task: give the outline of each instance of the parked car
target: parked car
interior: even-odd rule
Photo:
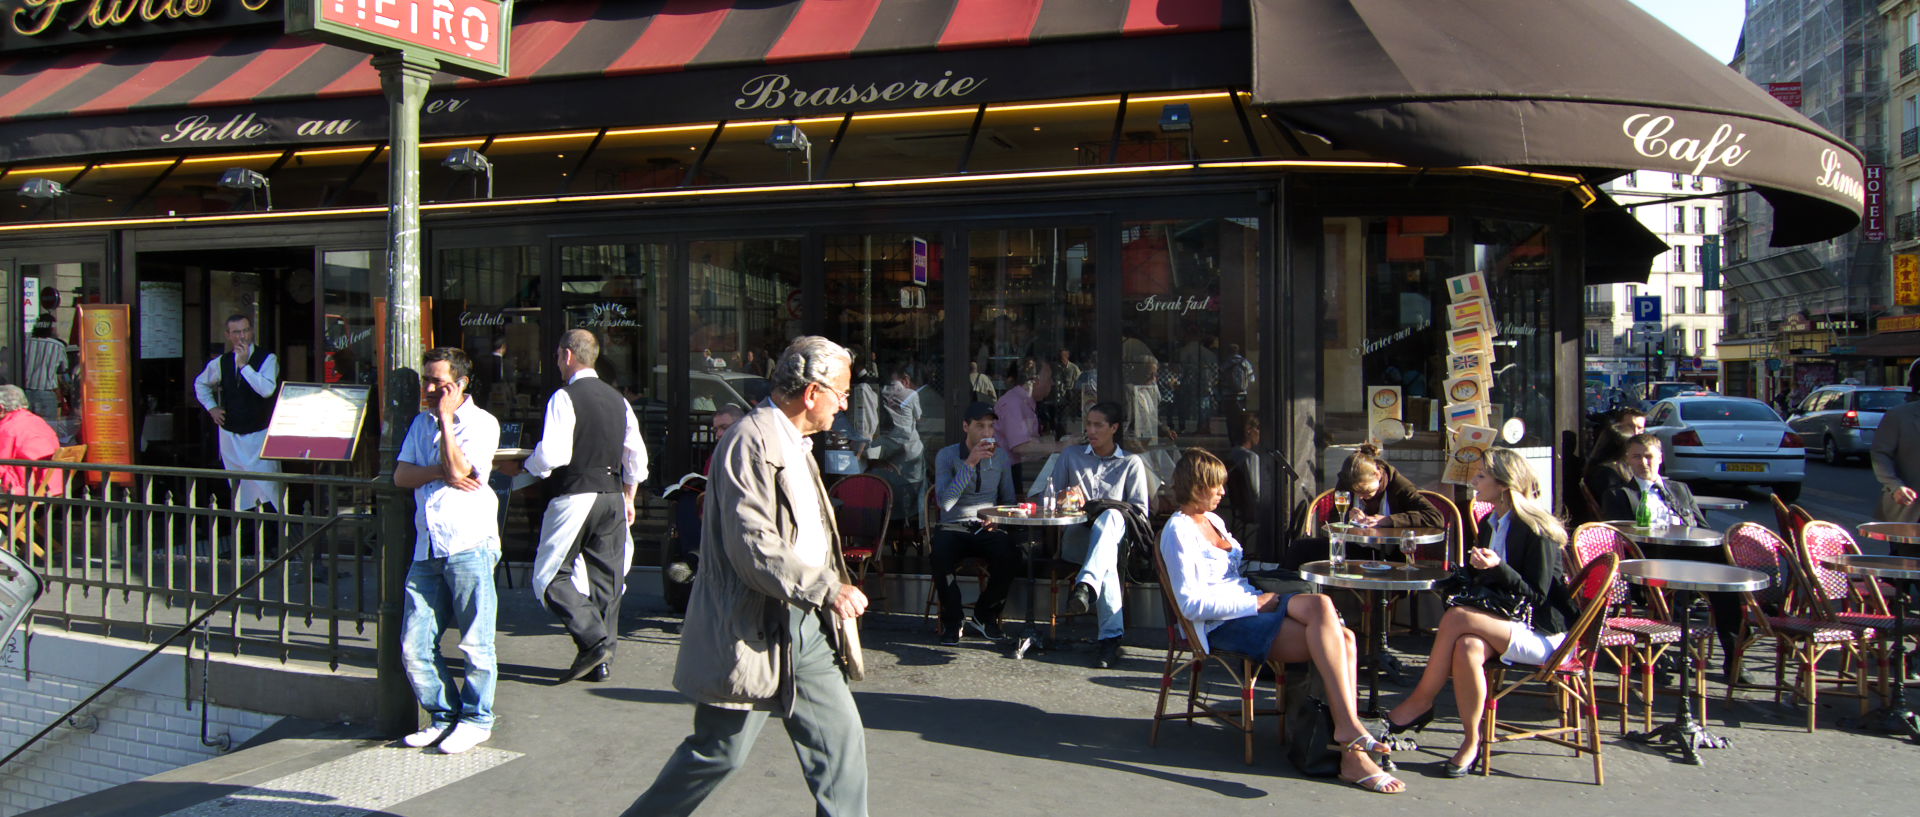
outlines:
[[[1885,412],[1906,402],[1912,390],[1902,386],[1829,385],[1821,387],[1810,393],[1787,419],[1788,425],[1806,441],[1809,455],[1817,450],[1826,464],[1838,464],[1850,456],[1865,459],[1872,446],[1875,432]]]
[[[1636,384],[1633,388],[1633,404],[1645,411],[1650,411],[1659,402],[1673,397],[1683,392],[1705,391],[1699,384],[1682,381],[1657,381],[1650,383]]]
[[[1665,445],[1665,470],[1668,477],[1688,482],[1705,481],[1770,485],[1782,501],[1797,501],[1805,476],[1805,448],[1802,438],[1768,405],[1756,399],[1715,395],[1672,397],[1656,404],[1648,419],[1648,432],[1657,435]]]

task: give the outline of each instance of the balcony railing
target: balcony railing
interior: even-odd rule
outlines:
[[[1920,46],[1909,46],[1902,50],[1899,57],[1899,70],[1902,77],[1910,75],[1920,68]]]
[[[1616,314],[1616,304],[1612,301],[1593,301],[1584,303],[1584,317],[1601,318],[1611,317]]]
[[[1920,211],[1911,211],[1904,213],[1900,213],[1895,216],[1894,223],[1894,232],[1896,240],[1912,240],[1916,238],[1916,228],[1920,226]]]
[[[1901,143],[1900,152],[1901,158],[1910,158],[1920,151],[1920,128],[1911,128],[1904,131],[1901,136]]]

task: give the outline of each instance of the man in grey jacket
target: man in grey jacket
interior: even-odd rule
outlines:
[[[848,667],[858,666],[857,644],[842,637],[840,622],[862,616],[868,600],[850,580],[839,551],[834,513],[805,436],[827,430],[848,401],[852,361],[846,350],[822,337],[797,338],[777,359],[771,396],[721,439],[713,456],[700,549],[701,579],[693,584],[673,685],[696,704],[693,733],[681,743],[649,789],[625,813],[633,817],[689,814],[743,762],[770,713],[782,715],[821,815],[866,815],[867,779],[863,726],[847,682]]]
[[[1869,458],[1875,477],[1884,486],[1873,518],[1880,521],[1909,522],[1920,521],[1920,494],[1915,491],[1920,487],[1920,403],[1910,395],[1909,402],[1885,412],[1876,431]],[[1912,387],[1920,386],[1915,370],[1910,369],[1908,385]]]

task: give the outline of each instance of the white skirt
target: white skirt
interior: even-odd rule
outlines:
[[[1565,639],[1566,633],[1547,635],[1531,629],[1518,622],[1510,622],[1512,626],[1508,646],[1501,656],[1503,662],[1510,665],[1524,665],[1539,666],[1544,664]]]

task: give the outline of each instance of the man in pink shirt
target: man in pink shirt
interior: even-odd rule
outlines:
[[[1059,445],[1041,438],[1037,410],[1037,402],[1032,390],[1038,375],[1037,367],[1029,361],[1020,361],[1009,366],[1007,377],[1010,386],[995,403],[996,425],[996,444],[1008,453],[1008,459],[1014,470],[1016,490],[1021,490],[1033,473],[1022,465],[1027,462],[1043,463],[1047,455],[1058,452]]]

